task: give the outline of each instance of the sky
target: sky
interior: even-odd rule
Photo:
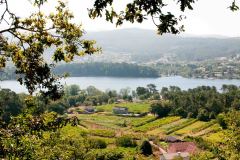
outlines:
[[[231,4],[231,0],[198,0],[194,5],[194,10],[187,11],[183,13],[179,12],[179,7],[176,6],[176,1],[172,0],[168,7],[170,11],[177,14],[183,14],[188,18],[182,22],[185,26],[185,34],[198,35],[202,36],[209,35],[215,35],[235,37],[240,36],[240,11],[236,12],[232,12],[227,8]],[[118,29],[129,28],[140,28],[156,30],[155,26],[151,20],[148,20],[141,24],[136,24],[126,23],[117,29],[115,25],[105,21],[104,18],[101,18],[93,20],[88,17],[88,13],[87,8],[91,8],[93,4],[94,0],[68,0],[69,9],[73,12],[75,17],[74,21],[83,25],[84,29],[87,31],[101,31]],[[11,10],[22,16],[26,16],[33,12],[34,10],[29,1],[30,0],[9,0],[9,6]],[[124,5],[132,0],[115,0],[114,7],[116,10],[120,10],[124,9]],[[49,0],[48,4],[44,5],[45,12],[49,12],[53,11],[56,0]]]

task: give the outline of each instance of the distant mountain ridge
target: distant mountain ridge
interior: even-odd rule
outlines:
[[[230,56],[240,54],[240,38],[236,37],[233,38],[220,36],[216,38],[217,37],[199,37],[188,35],[173,35],[167,34],[163,35],[159,35],[153,30],[138,29],[124,29],[108,31],[94,32],[88,32],[86,35],[87,38],[96,40],[98,45],[102,47],[104,54],[113,53],[121,57],[122,52],[130,55],[132,60],[139,62],[144,61],[148,61],[160,58],[165,56],[170,57],[177,60],[194,60],[192,61],[210,59],[218,57],[226,56]]]

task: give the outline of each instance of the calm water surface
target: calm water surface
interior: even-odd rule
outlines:
[[[91,85],[96,87],[97,88],[104,91],[108,89],[113,89],[118,91],[122,88],[130,87],[132,89],[136,89],[136,87],[141,86],[146,86],[146,85],[151,83],[156,85],[159,90],[163,87],[176,86],[180,87],[181,89],[186,90],[190,88],[194,88],[200,86],[214,86],[219,90],[220,90],[223,84],[233,84],[239,86],[240,86],[240,80],[227,80],[213,79],[215,80],[207,79],[196,79],[184,78],[179,76],[175,76],[173,77],[149,78],[129,78],[97,77],[70,77],[61,81],[62,84],[71,85],[71,84],[75,84],[79,85],[81,89],[85,89],[87,87]],[[9,88],[14,91],[18,93],[23,92],[27,92],[26,88],[25,87],[20,85],[17,81],[0,81],[0,87],[3,88]]]

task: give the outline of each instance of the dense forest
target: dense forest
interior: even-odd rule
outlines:
[[[92,77],[98,76],[119,77],[158,77],[159,73],[154,69],[150,67],[137,65],[136,64],[120,63],[99,63],[95,62],[97,63],[79,63],[65,64],[59,65],[54,68],[54,73],[58,75],[61,75],[67,73],[67,75],[74,77],[83,77],[94,76]],[[11,80],[16,79],[15,68],[13,67],[8,67],[1,71],[0,72],[0,76],[1,80]]]
[[[55,71],[56,74],[61,74],[65,72],[69,73],[71,77],[72,76],[74,77],[89,76],[101,76],[120,77],[158,77],[158,72],[155,70],[149,67],[136,65],[137,64],[119,63],[84,63],[82,64],[78,63],[74,63],[72,64],[60,65],[56,67],[54,71]]]

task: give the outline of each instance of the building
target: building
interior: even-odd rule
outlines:
[[[179,142],[177,143],[170,143],[168,148],[167,151],[169,153],[175,153],[182,152],[180,153],[187,152],[191,154],[195,153],[197,150],[197,145],[196,147],[195,143],[191,142]]]
[[[84,111],[87,115],[87,113],[94,113],[95,112],[95,108],[91,106],[86,106],[84,107]]]
[[[123,107],[117,106],[113,108],[113,113],[116,114],[128,114],[128,108],[127,107]]]
[[[187,152],[179,152],[177,153],[165,153],[160,156],[160,160],[173,160],[179,158],[183,159],[184,160],[190,160],[190,154]]]
[[[174,143],[178,142],[182,142],[183,141],[173,136],[168,136],[165,138],[165,142]]]

